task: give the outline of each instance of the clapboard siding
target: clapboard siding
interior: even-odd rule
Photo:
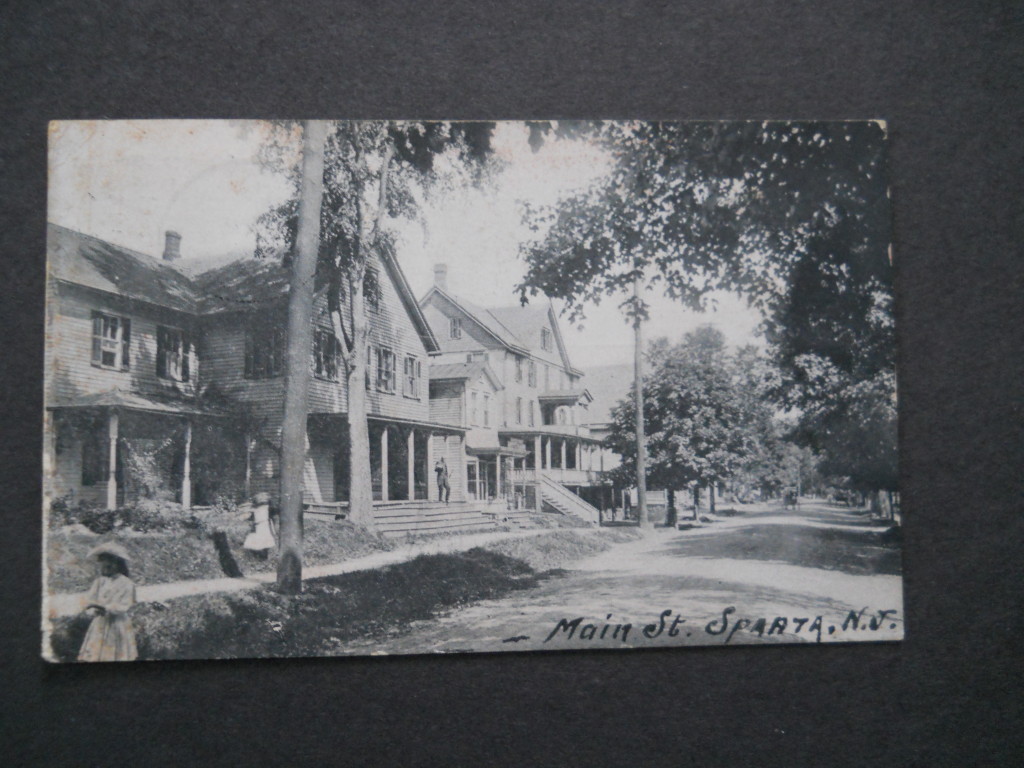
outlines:
[[[180,329],[195,336],[195,321],[187,315],[68,284],[51,281],[48,287],[47,325],[45,351],[46,400],[48,404],[72,402],[78,397],[116,389],[139,394],[188,397],[194,395],[196,379],[201,376],[199,356],[194,349],[190,354],[190,382],[177,382],[158,377],[156,371],[157,327],[161,325]],[[114,370],[92,364],[93,311],[130,319],[129,370]]]
[[[430,420],[437,423],[459,426],[465,426],[465,419],[463,409],[463,394],[464,384],[460,382],[448,381],[442,382],[430,382]]]

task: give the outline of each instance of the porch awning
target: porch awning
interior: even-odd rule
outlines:
[[[158,414],[186,416],[228,416],[226,411],[205,405],[200,405],[184,401],[159,398],[128,392],[116,388],[97,393],[58,400],[46,404],[46,410],[75,409],[115,408]]]
[[[525,447],[508,446],[496,446],[478,447],[466,446],[466,454],[477,456],[506,456],[516,458],[522,458],[527,455],[527,451]]]

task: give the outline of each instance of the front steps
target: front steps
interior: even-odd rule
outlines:
[[[448,504],[437,502],[416,501],[405,502],[375,503],[374,516],[377,531],[389,538],[398,538],[408,535],[425,535],[445,533],[484,532],[497,530],[499,523],[494,516],[483,513],[479,507],[465,502],[452,502]],[[347,519],[347,505],[326,503],[307,503],[305,513],[308,518],[338,521]]]

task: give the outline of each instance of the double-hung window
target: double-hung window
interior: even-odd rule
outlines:
[[[191,341],[185,332],[176,328],[157,326],[157,337],[156,372],[158,377],[172,381],[185,382],[190,381],[190,373]]]
[[[100,367],[121,370],[128,370],[130,358],[130,336],[131,322],[129,318],[93,312],[92,317],[93,328],[92,335],[92,363]]]
[[[483,420],[483,427],[490,427],[490,396],[487,394],[483,394],[483,402],[482,406]]]
[[[547,327],[542,328],[541,335],[541,346],[543,350],[549,351],[551,348],[551,332]]]
[[[462,335],[462,327],[461,318],[453,317],[449,321],[449,335],[451,339],[460,339]]]
[[[285,341],[285,331],[280,328],[268,329],[247,329],[245,344],[245,357],[244,374],[246,378],[272,378],[282,374],[283,370]]]
[[[518,424],[522,424],[522,413],[523,409],[522,406],[523,402],[521,397],[517,397],[516,400],[515,423]]]
[[[516,356],[515,359],[515,379],[516,383],[521,383],[523,380],[523,358]]]
[[[339,365],[341,350],[339,343],[333,332],[324,329],[318,328],[314,330],[312,367],[314,375],[318,378],[336,382],[338,378]]]
[[[377,373],[376,384],[379,391],[390,393],[394,393],[396,384],[395,353],[391,350],[384,348],[377,348]]]
[[[535,388],[537,385],[537,377],[536,362],[531,359],[528,363],[528,382],[529,386]]]
[[[404,378],[403,376],[404,387],[403,394],[407,397],[418,399],[420,397],[421,367],[421,361],[413,356],[406,356],[404,359]]]

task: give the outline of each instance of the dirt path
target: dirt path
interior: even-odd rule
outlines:
[[[655,529],[643,537],[572,565],[572,570],[552,575],[538,587],[503,599],[482,602],[434,620],[413,623],[402,635],[385,642],[355,642],[342,652],[375,654],[507,650],[562,650],[569,648],[875,640],[898,640],[903,635],[903,608],[898,546],[885,539],[885,527],[874,525],[865,515],[818,505],[807,505],[795,513],[783,514],[777,509],[755,509],[691,531]],[[878,611],[891,611],[880,621]],[[855,624],[849,617],[852,610],[858,618]]]

